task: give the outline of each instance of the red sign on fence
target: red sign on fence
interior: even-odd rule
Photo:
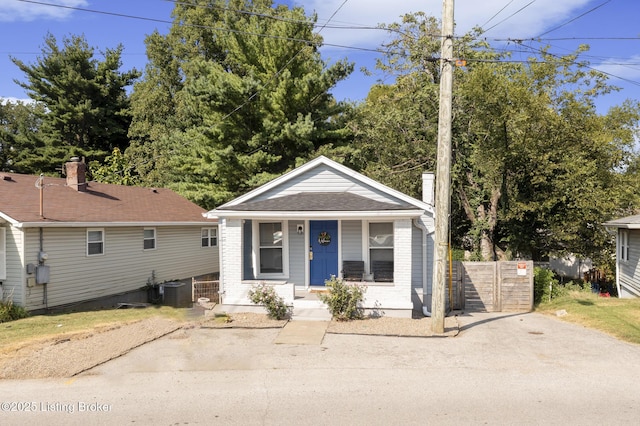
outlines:
[[[517,265],[517,275],[520,276],[526,276],[527,274],[527,263],[525,262],[518,262]]]

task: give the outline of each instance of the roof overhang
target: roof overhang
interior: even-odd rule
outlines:
[[[201,222],[105,222],[30,222],[12,223],[13,226],[17,228],[97,228],[120,227],[151,227],[174,226],[203,226],[207,227],[219,225],[218,223],[213,221],[203,221]]]
[[[638,223],[613,223],[607,222],[609,223],[603,223],[603,227],[604,226],[608,228],[629,229],[640,229],[640,224]]]
[[[269,219],[335,219],[352,219],[381,218],[414,218],[422,216],[425,212],[424,210],[413,209],[409,210],[391,210],[369,211],[245,211],[223,210],[213,210],[207,213],[207,217],[212,219],[217,218]]]

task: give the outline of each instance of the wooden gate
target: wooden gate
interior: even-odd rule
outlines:
[[[510,261],[508,262],[453,262],[452,268],[454,288],[464,293],[456,307],[455,300],[453,309],[460,309],[466,312],[530,312],[533,308],[533,261]]]

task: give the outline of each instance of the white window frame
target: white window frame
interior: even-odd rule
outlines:
[[[157,246],[157,235],[156,228],[154,227],[145,227],[143,230],[143,250],[146,251],[156,250]],[[153,237],[151,238],[147,238],[145,234],[148,231],[153,231]],[[149,241],[153,241],[153,247],[146,248],[146,242]]]
[[[207,228],[201,228],[201,247],[203,248],[218,247],[218,231],[217,227],[211,227]],[[207,245],[202,244],[206,238]],[[204,234],[206,230],[206,236]]]
[[[254,220],[252,223],[252,243],[253,248],[252,252],[254,261],[254,270],[257,279],[265,279],[288,278],[289,274],[289,258],[288,235],[288,221],[270,220],[258,221]],[[260,234],[260,224],[264,224],[267,223],[280,223],[282,231],[282,246],[280,247],[282,251],[282,273],[262,273],[260,270]]]
[[[395,259],[395,221],[391,219],[389,220],[371,220],[363,221],[362,236],[363,251],[366,262],[365,269],[367,271],[373,276],[371,253],[372,248],[370,244],[370,224],[378,223],[382,223],[391,224],[393,237],[392,242],[392,247],[379,248],[387,250],[390,249],[392,250],[392,258]],[[394,261],[394,270],[396,266]]]
[[[96,256],[100,256],[105,254],[106,242],[105,233],[104,228],[88,228],[86,231],[86,255],[91,257]],[[100,253],[90,253],[89,246],[90,248],[90,244],[94,244],[98,243],[102,244],[102,248]],[[89,236],[91,232],[101,232],[101,241],[90,241]]]
[[[620,236],[619,241],[620,241],[619,245],[619,249],[620,261],[627,262],[629,259],[629,229],[621,229],[619,235]]]

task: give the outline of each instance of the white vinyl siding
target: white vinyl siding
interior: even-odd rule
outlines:
[[[342,236],[341,240],[343,257],[344,260],[363,260],[362,239],[362,221],[358,220],[341,221]]]
[[[158,283],[190,277],[219,271],[218,250],[202,250],[199,242],[201,226],[170,226],[156,228],[156,238],[162,242],[155,250],[145,252],[141,247],[140,236],[143,232],[143,227],[109,227],[104,230],[108,246],[103,256],[84,257],[85,253],[86,228],[44,228],[43,247],[49,256],[46,263],[50,268],[50,279],[47,288],[47,301],[49,306],[71,303],[117,294],[142,288],[153,275]],[[39,285],[29,289],[26,299],[27,309],[43,309],[44,286]],[[26,259],[27,263],[37,261],[39,242],[37,229],[30,229],[28,235]]]
[[[104,248],[105,240],[104,229],[88,229],[86,233],[86,255],[89,256],[100,255],[104,254]]]
[[[338,171],[323,165],[319,165],[318,167],[292,179],[273,189],[255,197],[252,201],[256,201],[307,192],[348,192],[378,201],[392,203],[401,203],[401,201],[393,198],[388,194],[381,191]]]
[[[618,267],[617,275],[620,288],[620,292],[619,297],[625,298],[630,297],[640,297],[640,268],[637,267],[640,262],[640,230],[636,230],[620,229],[618,235],[618,254],[619,258],[617,263]],[[622,253],[626,254],[626,259],[622,260]],[[626,233],[626,237],[622,236]],[[626,242],[622,240],[626,238]],[[622,248],[626,245],[626,249]]]
[[[156,247],[156,232],[155,228],[145,228],[143,231],[143,246],[144,250],[154,250]]]
[[[288,221],[289,237],[289,275],[288,282],[294,283],[295,285],[304,286],[305,282],[305,266],[308,261],[307,252],[305,249],[305,230],[309,228],[303,225],[303,233],[299,234],[297,231],[297,224],[302,223],[301,221]]]

